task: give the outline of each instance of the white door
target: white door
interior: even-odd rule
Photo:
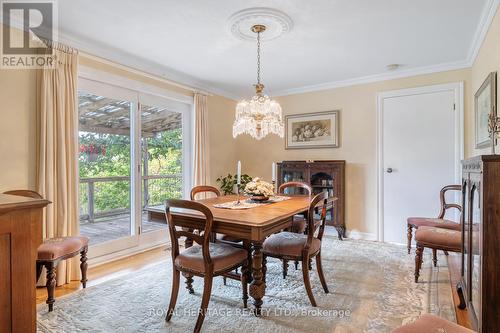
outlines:
[[[435,86],[383,93],[379,97],[379,145],[380,153],[379,158],[381,227],[379,231],[381,240],[388,242],[406,244],[406,218],[412,216],[437,217],[440,210],[439,191],[443,186],[456,183],[459,172],[459,163],[462,153],[461,139],[463,130],[461,125],[462,121],[460,101],[461,85]]]

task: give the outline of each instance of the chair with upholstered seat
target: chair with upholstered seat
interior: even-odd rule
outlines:
[[[302,262],[302,271],[305,288],[312,306],[317,306],[312,292],[309,274],[310,268],[310,258],[316,258],[316,266],[321,283],[325,293],[329,292],[323,272],[321,260],[321,244],[324,231],[326,218],[327,200],[326,194],[323,192],[318,194],[312,199],[308,210],[307,219],[308,223],[307,228],[307,235],[285,231],[271,235],[263,244],[264,264],[268,257],[272,257],[284,260],[294,260]],[[314,212],[320,204],[321,206],[321,222],[317,228],[315,227]],[[265,281],[266,270],[263,271]]]
[[[475,333],[471,330],[439,317],[429,314],[424,314],[414,322],[403,326],[396,329],[391,332],[393,333]]]
[[[423,226],[417,230],[415,237],[417,245],[415,260],[415,282],[418,282],[420,271],[423,261],[423,253],[425,248],[429,248],[432,249],[434,254],[438,250],[461,253],[462,249],[462,235],[460,231],[433,227]],[[434,267],[437,265],[437,260],[435,256],[433,258]]]
[[[53,305],[55,301],[54,295],[56,284],[56,270],[59,263],[64,260],[80,255],[80,267],[82,276],[81,281],[83,288],[86,288],[87,277],[87,264],[88,238],[83,236],[49,238],[44,240],[37,250],[36,271],[36,280],[38,281],[41,275],[44,266],[47,272],[46,279],[46,285],[48,296],[46,302],[49,308],[49,312],[53,311]],[[22,196],[40,199],[42,196],[37,192],[29,190],[14,190],[5,192],[6,194]]]
[[[199,332],[201,329],[210,298],[213,280],[214,276],[220,276],[237,268],[242,267],[241,281],[243,292],[243,298],[244,307],[247,307],[248,294],[247,289],[248,259],[248,252],[244,249],[239,248],[223,243],[210,243],[213,221],[213,216],[209,208],[200,203],[192,201],[174,199],[166,200],[165,209],[165,213],[170,233],[172,251],[173,273],[171,297],[167,314],[166,321],[170,321],[174,311],[178,295],[181,272],[204,278],[204,289],[200,308],[194,332]],[[199,212],[203,214],[205,218],[205,223],[204,228],[199,234],[189,231],[178,229],[176,225],[176,220],[171,213],[171,208],[179,208],[191,210]],[[179,237],[186,237],[192,239],[196,244],[181,252],[179,249]]]
[[[411,251],[411,246],[413,231],[414,228],[417,229],[424,226],[429,227],[435,227],[453,230],[460,231],[461,229],[460,223],[454,222],[450,220],[444,219],[446,213],[448,209],[454,208],[462,212],[462,207],[458,204],[453,204],[447,203],[446,198],[446,193],[449,191],[461,191],[461,185],[449,185],[442,188],[440,192],[440,196],[441,208],[440,212],[437,218],[415,217],[409,217],[407,220],[407,245],[408,255]],[[434,250],[433,256],[435,261],[437,259],[437,255]]]

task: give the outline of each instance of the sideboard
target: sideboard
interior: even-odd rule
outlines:
[[[0,318],[0,332],[36,332],[36,275],[35,270],[37,251],[38,246],[42,243],[42,209],[51,202],[41,199],[35,199],[18,196],[0,194]]]
[[[482,155],[463,161],[462,191],[462,204],[464,208],[462,216],[462,259],[461,280],[457,287],[461,303],[458,307],[467,309],[473,329],[479,332],[500,332],[500,180],[500,155]]]
[[[334,206],[330,209],[326,224],[334,226],[337,230],[340,239],[344,238],[346,233],[345,224],[345,160],[321,160],[319,161],[284,161],[277,164],[278,168],[278,186],[286,182],[295,181],[305,182],[311,186],[314,194],[322,192],[327,192],[329,197],[336,197],[337,199]],[[296,194],[303,194],[301,192]]]

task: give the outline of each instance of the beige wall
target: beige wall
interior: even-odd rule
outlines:
[[[284,140],[272,135],[260,141],[253,140],[246,136],[239,137],[236,141],[238,158],[241,159],[244,171],[252,176],[260,176],[270,180],[272,162],[281,160],[338,159],[347,161],[346,180],[346,223],[348,229],[370,234],[376,237],[377,229],[377,195],[376,154],[376,100],[378,92],[400,89],[461,81],[465,82],[466,97],[467,99],[470,83],[470,70],[466,69],[373,83],[287,96],[276,98],[281,105],[285,114],[294,114],[341,109],[340,121],[341,143],[340,148],[332,149],[318,149],[284,150]],[[465,103],[466,109],[469,104],[466,99]]]
[[[2,159],[0,163],[0,193],[7,190],[14,189],[34,189],[35,185],[35,146],[36,76],[34,71],[30,70],[0,70],[0,99],[1,103],[0,112],[0,155]]]
[[[491,148],[481,149],[475,149],[474,132],[474,94],[480,87],[490,72],[494,71],[498,71],[500,76],[500,10],[498,10],[494,18],[484,41],[473,65],[471,72],[471,88],[470,109],[472,111],[467,114],[467,121],[470,126],[467,139],[468,151],[471,153],[467,156],[473,156],[481,154],[491,154]],[[500,147],[497,145],[496,149],[498,154],[500,152]],[[497,89],[497,96],[498,94],[498,87]],[[497,97],[497,103],[499,102]],[[500,117],[500,112],[498,114]]]

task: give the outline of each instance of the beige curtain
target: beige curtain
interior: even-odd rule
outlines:
[[[46,209],[43,230],[45,238],[79,235],[78,188],[78,165],[77,156],[78,134],[77,85],[77,68],[78,56],[76,51],[62,45],[53,45],[57,61],[55,68],[39,69],[37,75],[37,191],[43,196],[52,202]],[[79,271],[78,258],[59,263],[57,270],[57,285],[68,283],[73,279],[79,279]]]
[[[195,107],[195,138],[194,171],[194,185],[206,185],[210,184],[209,153],[209,140],[208,117],[207,95],[196,93],[194,97]]]

